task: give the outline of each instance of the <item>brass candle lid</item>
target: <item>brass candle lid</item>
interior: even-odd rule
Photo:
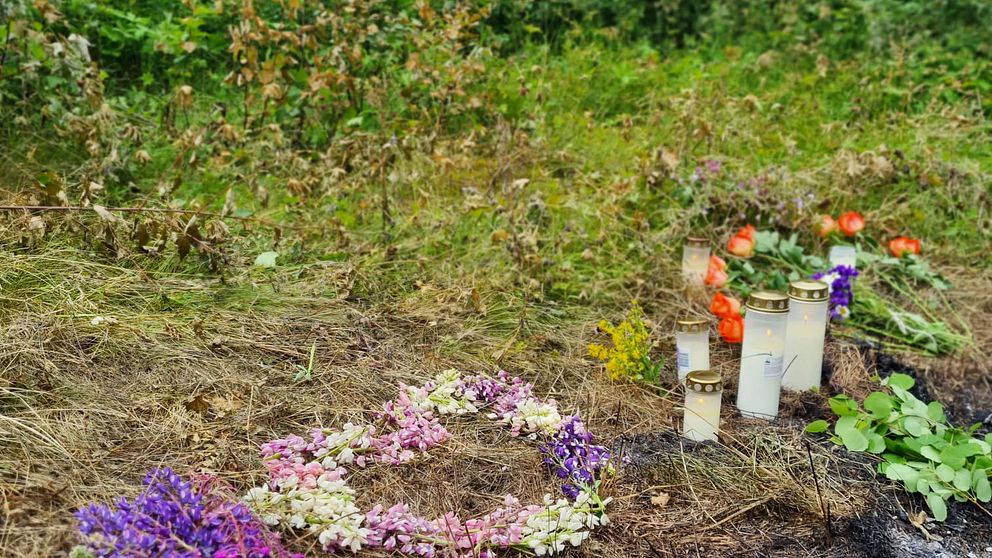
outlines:
[[[696,319],[681,319],[676,321],[676,331],[680,333],[695,333],[707,331],[708,327],[708,323],[706,320]]]
[[[697,237],[688,237],[685,239],[685,243],[687,246],[698,247],[709,247],[709,240],[705,238]]]
[[[766,291],[755,291],[750,294],[747,301],[746,306],[750,309],[761,312],[772,313],[784,313],[788,311],[788,296],[780,292]]]
[[[789,283],[789,297],[798,301],[809,302],[826,302],[829,297],[829,287],[825,282],[816,280],[796,280]]]
[[[698,392],[717,392],[722,390],[722,378],[719,373],[708,370],[693,371],[688,373],[685,380],[686,388],[691,391]]]

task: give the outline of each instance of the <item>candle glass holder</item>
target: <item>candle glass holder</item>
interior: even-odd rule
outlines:
[[[685,394],[683,428],[683,437],[695,441],[716,441],[718,437],[722,396],[722,378],[718,373],[707,370],[689,372],[685,380]]]
[[[840,265],[848,266],[852,268],[856,268],[857,253],[855,246],[841,245],[836,245],[831,247],[829,254],[829,260],[832,268]]]
[[[710,254],[710,248],[708,240],[704,238],[690,237],[686,239],[683,249],[682,260],[682,275],[686,282],[691,286],[702,287],[708,269]]]
[[[676,325],[677,372],[679,381],[683,381],[689,372],[697,370],[706,370],[710,369],[709,360],[709,337],[708,322],[704,320],[689,320],[677,320]]]
[[[799,391],[804,391],[820,386],[822,377],[822,365],[825,333],[829,316],[829,286],[822,281],[808,280],[791,281],[789,288],[789,310],[787,322],[786,345],[784,356],[784,372],[782,384],[784,388]]]
[[[755,291],[748,298],[744,324],[737,403],[738,410],[745,416],[770,420],[777,417],[781,388],[789,299],[783,292]]]

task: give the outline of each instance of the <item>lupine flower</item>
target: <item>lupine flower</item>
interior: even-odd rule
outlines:
[[[864,218],[860,213],[853,211],[849,211],[842,214],[838,217],[837,222],[839,228],[843,234],[849,237],[853,237],[864,228],[865,224]]]
[[[843,320],[850,314],[850,306],[853,300],[852,280],[858,276],[858,270],[849,266],[839,265],[826,272],[814,274],[812,279],[821,279],[830,285],[830,302],[831,318]]]
[[[364,516],[354,503],[354,490],[348,486],[339,471],[329,471],[317,478],[316,486],[311,487],[300,484],[298,477],[288,477],[275,480],[275,489],[270,489],[268,483],[255,487],[248,492],[244,499],[271,525],[284,524],[316,535],[319,542],[328,550],[347,549],[357,553],[367,541],[370,531],[362,525]]]
[[[577,416],[562,420],[554,401],[535,398],[532,385],[501,370],[495,378],[480,375],[463,377],[456,371],[446,371],[420,387],[401,386],[398,397],[384,404],[379,427],[347,424],[339,429],[314,429],[309,440],[295,435],[261,445],[270,481],[251,490],[245,497],[267,523],[285,525],[314,534],[327,551],[380,548],[388,552],[427,558],[495,558],[496,549],[514,549],[538,555],[555,554],[588,538],[590,529],[608,522],[604,509],[609,500],[600,499],[594,488],[599,475],[612,468],[607,448],[592,444],[592,438]],[[354,501],[354,491],[345,483],[346,466],[363,467],[377,462],[401,464],[451,436],[432,414],[474,413],[485,407],[490,417],[510,425],[512,434],[547,439],[541,450],[560,477],[569,481],[563,489],[574,502],[546,497],[543,505],[522,506],[514,497],[506,496],[505,505],[482,517],[465,520],[450,512],[430,520],[412,514],[406,505],[378,506],[361,515]]]
[[[553,467],[558,477],[569,481],[562,489],[570,498],[575,499],[583,487],[593,486],[601,471],[610,467],[611,455],[607,448],[593,444],[593,437],[586,429],[578,415],[572,415],[563,421],[560,428],[550,441],[541,445],[540,450],[545,456],[544,463]]]
[[[244,505],[225,497],[216,479],[208,477],[197,478],[194,482],[187,481],[167,468],[151,470],[144,480],[145,490],[130,502],[123,497],[111,506],[93,503],[76,512],[84,551],[96,556],[119,558],[150,557],[201,558],[273,558],[294,556],[283,549],[278,538]]]

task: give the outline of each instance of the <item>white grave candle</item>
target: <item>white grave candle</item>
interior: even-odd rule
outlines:
[[[704,320],[677,320],[676,327],[677,369],[679,382],[683,381],[688,373],[692,371],[709,369],[709,341],[708,322]]]
[[[799,391],[805,391],[821,385],[824,339],[829,313],[829,286],[822,281],[806,280],[790,282],[789,293],[789,309],[784,357],[784,365],[783,388]]]
[[[685,395],[683,429],[683,436],[694,441],[716,440],[719,428],[722,393],[722,379],[720,375],[709,370],[689,372],[685,381]]]
[[[790,301],[784,293],[755,291],[748,298],[744,326],[737,402],[737,406],[742,415],[770,420],[777,417],[781,387],[788,306]]]
[[[710,248],[708,240],[704,238],[689,237],[685,241],[683,249],[682,262],[682,274],[687,283],[692,286],[702,287],[708,269],[710,254]]]
[[[831,247],[829,254],[829,258],[832,268],[841,265],[856,268],[856,251],[855,247],[846,245],[836,245]]]

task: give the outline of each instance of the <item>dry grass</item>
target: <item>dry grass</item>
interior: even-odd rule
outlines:
[[[492,371],[497,365],[527,377],[569,411],[579,410],[601,439],[632,459],[631,464],[606,490],[617,500],[610,513],[614,523],[578,553],[590,556],[675,555],[704,550],[728,554],[762,550],[783,555],[817,555],[827,540],[822,515],[828,501],[833,518],[854,517],[873,499],[865,464],[851,463],[830,446],[806,445],[799,433],[806,417],[822,410],[822,401],[785,400],[782,425],[772,427],[731,417],[735,348],[718,344],[712,359],[728,378],[726,424],[723,445],[688,447],[674,432],[679,422],[678,393],[662,396],[641,387],[611,382],[585,355],[595,317],[573,308],[567,323],[553,317],[541,305],[491,295],[484,315],[465,302],[459,289],[425,288],[397,304],[361,303],[346,297],[306,296],[339,279],[337,272],[323,268],[273,288],[246,275],[219,286],[166,275],[152,281],[137,271],[88,263],[64,255],[5,256],[3,281],[8,286],[3,315],[0,451],[0,491],[5,519],[0,547],[6,555],[45,556],[64,554],[73,542],[72,511],[87,502],[136,492],[145,469],[159,465],[215,473],[241,490],[262,480],[264,473],[257,456],[257,444],[273,437],[366,417],[394,394],[398,382],[418,382],[444,367]],[[536,449],[489,423],[469,421],[453,423],[454,440],[413,466],[364,470],[353,477],[363,505],[408,501],[417,512],[431,516],[449,508],[467,514],[483,513],[508,492],[530,502],[558,489],[542,468]],[[690,303],[648,305],[663,354],[673,352],[673,339],[664,333],[676,315],[702,314],[702,298],[663,289],[641,293],[651,300],[694,300]],[[313,342],[318,346],[313,381],[294,385],[292,377]],[[91,318],[112,313],[116,325],[92,325]],[[831,355],[848,354],[851,349],[831,346]],[[664,505],[650,499],[664,492],[670,498]]]

